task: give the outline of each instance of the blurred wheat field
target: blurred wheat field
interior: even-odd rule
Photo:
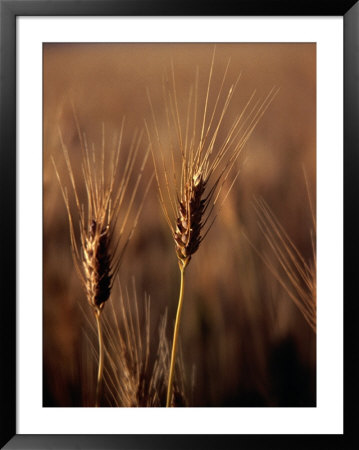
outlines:
[[[312,261],[315,236],[311,206],[316,215],[316,44],[292,44],[216,44],[212,89],[218,92],[229,58],[228,81],[241,77],[219,132],[226,133],[254,91],[259,98],[264,98],[275,85],[281,89],[259,122],[236,163],[239,175],[214,224],[188,269],[180,332],[179,372],[177,382],[178,406],[316,406],[316,335],[288,293],[292,284],[260,226],[254,199],[263,198],[305,261]],[[121,146],[124,160],[136,134],[143,134],[139,150],[144,155],[149,145],[144,125],[152,119],[147,93],[149,93],[161,135],[166,142],[169,132],[163,100],[164,73],[170,73],[173,64],[181,117],[186,120],[186,103],[198,69],[199,103],[204,101],[213,52],[214,44],[48,44],[44,44],[43,187],[43,360],[44,406],[92,406],[97,354],[94,322],[88,313],[86,299],[73,264],[66,210],[51,159],[55,160],[60,173],[67,174],[59,135],[62,135],[72,161],[75,177],[81,178],[81,154],[74,110],[81,130],[91,148],[101,149],[105,138],[106,151],[110,151],[120,134],[122,121],[125,117]],[[172,238],[161,210],[156,183],[152,183],[145,200],[139,222],[122,261],[118,276],[129,317],[123,313],[118,285],[103,311],[109,331],[106,336],[108,371],[105,375],[107,393],[102,406],[165,406],[166,376],[157,365],[157,354],[166,365],[176,312],[179,284],[178,266]],[[121,379],[132,366],[135,353],[124,354],[129,364],[116,363],[114,338],[110,326],[117,327],[126,335],[126,317],[138,322],[140,330],[145,331],[141,355],[146,355],[145,346],[150,347],[147,369],[141,376],[148,387],[153,376],[153,401],[125,402],[110,389],[111,379]],[[147,162],[142,179],[149,180],[154,172],[152,161]],[[286,285],[286,290],[260,256],[264,255]],[[142,338],[138,336],[129,345],[136,349]],[[83,185],[78,194],[85,202],[85,190]],[[140,171],[140,162],[135,162],[134,172]],[[134,188],[135,179],[130,179],[129,190]],[[145,191],[145,181],[138,189]],[[209,108],[215,103],[211,96]]]

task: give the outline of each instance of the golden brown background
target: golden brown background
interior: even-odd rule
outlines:
[[[316,166],[316,49],[314,44],[217,44],[214,67],[214,91],[230,57],[229,80],[243,73],[223,126],[227,130],[254,89],[261,99],[276,85],[280,91],[250,138],[238,163],[240,174],[212,229],[188,267],[180,335],[185,372],[189,381],[194,373],[193,389],[189,386],[188,404],[192,406],[315,406],[316,392],[316,337],[293,303],[249,245],[243,232],[260,251],[266,251],[263,236],[260,232],[252,202],[255,197],[263,197],[276,215],[305,258],[310,258],[312,249],[310,232],[313,227],[303,172],[304,167],[311,190],[311,197],[315,206]],[[60,129],[75,164],[78,144],[72,104],[76,110],[82,130],[95,147],[100,146],[103,123],[109,140],[118,133],[122,119],[126,117],[123,149],[127,148],[135,129],[143,130],[145,118],[150,121],[150,112],[146,89],[149,91],[160,124],[164,114],[162,95],[162,76],[173,64],[180,98],[185,98],[198,66],[201,80],[206,83],[213,52],[213,44],[45,44],[44,49],[44,277],[43,318],[44,406],[79,406],[84,404],[84,377],[83,362],[87,357],[86,342],[83,338],[87,325],[84,319],[88,306],[72,263],[66,211],[50,157],[54,157],[60,171],[65,170],[59,137]],[[147,293],[151,296],[151,334],[156,337],[159,318],[168,307],[168,338],[171,339],[177,303],[179,273],[172,239],[158,202],[156,186],[154,182],[146,199],[139,225],[125,255],[119,275],[123,286],[130,285],[134,276],[139,300]],[[146,166],[145,179],[154,171],[150,160]],[[147,144],[145,135],[141,149],[146,152]]]

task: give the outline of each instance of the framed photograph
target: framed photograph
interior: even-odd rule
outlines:
[[[354,0],[331,5],[289,5],[285,2],[208,6],[152,1],[86,1],[22,2],[1,0],[1,162],[4,210],[3,251],[7,261],[3,271],[3,363],[1,444],[6,448],[218,448],[309,447],[352,448],[357,398],[357,306],[349,297],[356,272],[350,258],[356,249],[355,194],[358,105],[357,51],[359,6]]]

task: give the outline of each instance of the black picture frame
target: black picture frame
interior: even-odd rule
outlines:
[[[359,417],[358,386],[359,339],[357,321],[358,313],[357,289],[355,285],[358,273],[358,221],[357,217],[358,201],[356,196],[359,165],[359,2],[355,0],[338,0],[334,2],[306,0],[291,2],[283,0],[245,0],[198,3],[184,1],[146,0],[0,0],[0,179],[1,187],[0,192],[2,217],[1,226],[1,252],[4,264],[0,272],[2,281],[1,315],[1,373],[0,402],[2,414],[0,444],[7,449],[68,449],[72,448],[95,449],[180,449],[187,448],[249,449],[276,448],[309,449],[323,446],[328,449],[354,448]],[[344,435],[90,435],[16,435],[16,251],[17,212],[16,207],[16,16],[61,16],[248,16],[252,15],[269,16],[343,16],[344,22],[344,294],[344,387]]]

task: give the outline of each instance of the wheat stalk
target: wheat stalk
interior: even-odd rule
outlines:
[[[238,175],[238,170],[232,170],[242,150],[260,119],[279,90],[273,88],[262,101],[255,99],[255,92],[250,95],[243,109],[225,131],[224,135],[220,132],[224,126],[226,115],[238,83],[240,76],[226,88],[229,61],[222,76],[219,89],[214,95],[214,108],[210,111],[210,101],[213,96],[212,84],[214,68],[215,51],[214,50],[205,90],[204,101],[200,106],[199,89],[199,73],[197,69],[195,81],[188,95],[181,93],[181,98],[188,98],[187,104],[181,114],[173,64],[170,78],[166,76],[163,84],[164,101],[170,144],[164,145],[161,139],[160,131],[150,96],[149,101],[152,113],[153,133],[146,122],[146,126],[151,148],[160,201],[165,217],[172,233],[181,276],[179,297],[173,339],[167,399],[166,405],[171,407],[172,397],[172,386],[178,336],[184,289],[184,272],[191,259],[210,230],[218,213],[213,212],[225,182],[229,183],[222,203],[228,195]],[[165,147],[169,147],[170,163],[167,162],[168,154]],[[232,179],[228,182],[229,175],[234,172]]]
[[[90,305],[96,318],[99,352],[98,372],[96,390],[96,406],[100,405],[104,358],[102,330],[100,318],[103,309],[110,296],[114,279],[119,269],[123,255],[136,227],[143,202],[144,196],[138,207],[132,224],[129,223],[131,212],[146,162],[148,158],[149,150],[145,154],[138,174],[131,192],[127,192],[133,175],[134,166],[138,158],[142,135],[136,133],[130,146],[127,157],[120,163],[120,156],[123,136],[124,120],[121,126],[120,135],[115,148],[110,152],[106,151],[105,132],[104,125],[102,129],[102,145],[98,156],[94,146],[89,146],[86,135],[81,132],[77,116],[75,116],[82,157],[81,172],[81,181],[86,193],[84,201],[80,201],[79,181],[75,175],[69,153],[60,129],[59,136],[72,192],[72,197],[75,207],[73,207],[66,187],[53,158],[52,162],[58,179],[68,215],[72,253],[75,266]],[[74,224],[78,220],[79,228],[77,234]]]

